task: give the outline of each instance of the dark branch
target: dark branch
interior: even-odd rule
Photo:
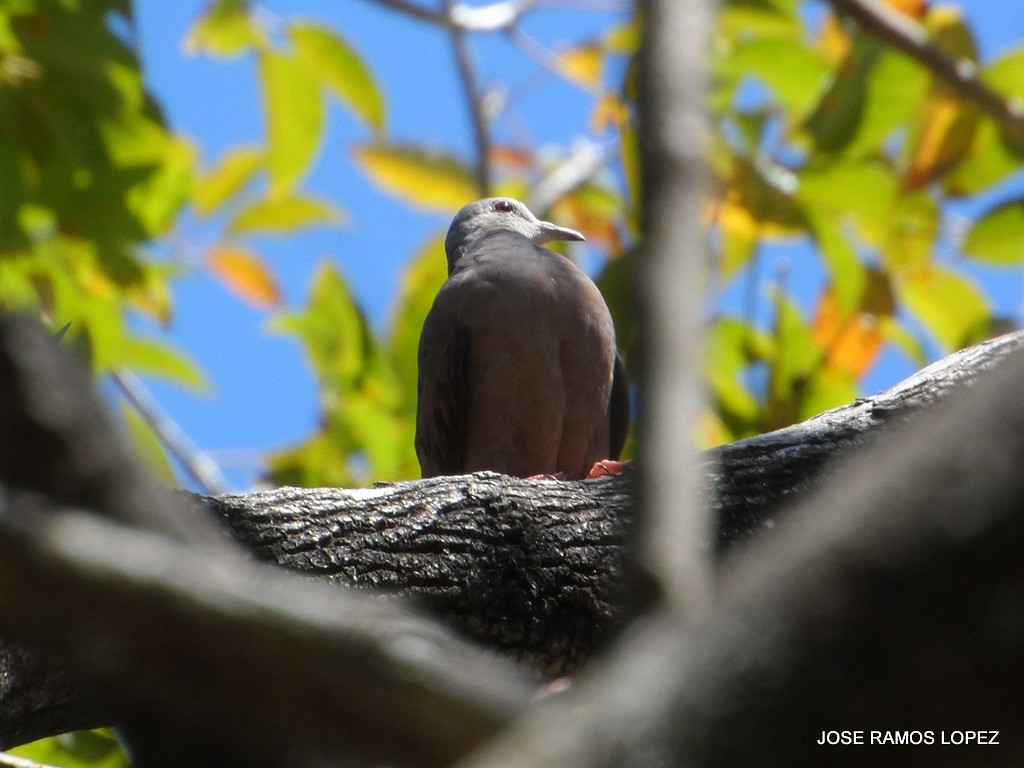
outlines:
[[[992,90],[981,80],[976,65],[965,59],[956,60],[929,41],[927,32],[907,16],[891,6],[876,0],[828,0],[837,13],[853,19],[863,28],[916,60],[967,100],[977,105],[999,122],[1011,137],[1024,142],[1024,108]]]
[[[448,31],[459,76],[470,115],[476,149],[475,171],[476,181],[480,197],[490,197],[492,186],[490,160],[491,148],[490,129],[484,106],[484,99],[478,84],[476,73],[466,36],[462,29],[452,24]],[[445,7],[450,18],[456,5],[450,0],[446,0]]]
[[[43,334],[24,334],[19,322],[0,320],[0,352],[5,374],[4,425],[19,424],[14,441],[38,467],[30,474],[21,460],[0,452],[0,481],[7,486],[0,510],[0,615],[4,637],[32,650],[0,649],[0,745],[58,730],[114,722],[143,711],[187,730],[201,722],[218,739],[273,751],[305,739],[371,759],[382,731],[392,734],[394,761],[423,748],[426,761],[451,759],[491,733],[525,702],[523,681],[488,663],[445,631],[393,604],[369,603],[358,595],[279,579],[207,542],[196,548],[153,533],[85,515],[46,495],[47,465],[67,457],[69,437],[61,429],[89,426],[91,446],[113,439],[113,427],[103,420],[67,417],[61,424],[46,423],[47,441],[36,440],[35,415],[22,411],[25,379],[61,394],[70,410],[100,407],[64,368],[66,353]],[[602,647],[637,606],[622,545],[632,516],[630,475],[576,483],[536,482],[485,474],[396,484],[364,491],[287,489],[204,500],[235,538],[257,556],[332,582],[403,595],[465,636],[551,672],[573,668]],[[825,486],[840,458],[859,452],[922,409],[974,386],[980,375],[1024,345],[1024,332],[995,339],[943,360],[890,391],[775,433],[723,447],[704,456],[721,547],[753,538],[741,551],[756,552],[764,529],[786,527],[782,505]],[[962,477],[941,467],[923,480],[964,504]],[[887,480],[891,499],[913,506],[915,477]],[[105,492],[81,497],[114,508],[120,496]],[[832,504],[827,501],[800,515],[811,522]],[[126,493],[128,472],[104,480]],[[866,507],[863,526],[885,525]],[[394,717],[414,700],[417,714]],[[54,674],[50,657],[73,676]],[[35,494],[13,489],[31,480]],[[470,665],[480,671],[468,680],[462,673]],[[72,463],[68,487],[79,487]],[[804,615],[798,595],[793,622]],[[11,355],[33,366],[9,365]],[[370,690],[380,706],[365,706]]]

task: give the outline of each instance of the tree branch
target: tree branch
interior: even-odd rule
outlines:
[[[930,41],[926,31],[907,16],[896,9],[877,0],[828,0],[837,13],[853,19],[865,30],[877,36],[916,60],[956,91],[965,99],[976,104],[1000,123],[1010,136],[1019,141],[1024,141],[1024,108],[1019,104],[995,92],[982,81],[974,64],[966,59],[955,60]]]
[[[815,765],[863,766],[867,747],[819,747],[823,732],[849,729],[866,732],[928,734],[938,747],[871,748],[872,766],[1002,766],[1024,760],[1024,742],[1015,713],[1024,675],[1018,649],[1024,644],[1024,560],[1024,477],[1019,468],[1024,455],[1024,357],[1020,351],[968,393],[895,430],[875,450],[864,452],[840,470],[834,483],[802,501],[783,522],[724,563],[717,584],[715,605],[702,622],[680,633],[678,623],[657,617],[642,622],[601,670],[561,697],[542,702],[462,768],[609,768],[625,764],[731,766]],[[999,737],[998,748],[954,749],[940,740],[970,723]]]
[[[86,516],[36,490],[9,490],[0,500],[0,620],[5,638],[21,640],[23,652],[0,646],[0,745],[51,730],[131,721],[142,713],[174,726],[177,738],[200,726],[245,760],[251,748],[273,757],[305,740],[371,760],[380,755],[382,732],[393,734],[392,761],[427,748],[420,760],[443,762],[479,743],[525,704],[529,680],[496,666],[439,628],[396,605],[288,578],[204,546],[197,549],[153,533]],[[1023,331],[957,353],[884,393],[784,430],[721,448],[704,456],[704,470],[719,492],[712,497],[723,552],[741,540],[740,558],[758,558],[746,577],[728,576],[729,608],[688,640],[724,674],[721,691],[686,659],[676,624],[628,632],[626,642],[637,643],[600,676],[607,686],[643,700],[636,712],[650,714],[678,699],[659,699],[652,691],[678,693],[692,683],[711,698],[727,694],[736,644],[760,655],[830,630],[868,654],[886,654],[893,637],[864,635],[888,611],[903,612],[940,639],[949,628],[937,603],[952,594],[985,606],[981,594],[1006,594],[1005,574],[978,566],[978,557],[1002,568],[1004,552],[1021,562],[1010,517],[964,529],[964,509],[986,510],[1002,499],[1015,504],[1016,435],[1019,392],[1004,382],[996,416],[927,437],[914,462],[939,462],[925,476],[927,494],[915,490],[919,479],[892,459],[910,450],[886,436],[908,421],[939,423],[913,417],[963,391],[983,392],[981,376],[1024,346]],[[624,546],[631,518],[630,475],[576,483],[526,481],[485,474],[396,484],[362,491],[287,489],[204,500],[249,552],[312,576],[405,596],[462,634],[554,673],[580,663],[600,648],[640,606],[623,605]],[[61,392],[67,380],[49,375],[68,354],[45,335],[16,334],[20,322],[0,319],[0,380],[24,397],[23,367],[8,367],[12,335],[27,345],[16,357],[35,360],[30,380]],[[838,490],[847,505],[864,504],[838,519],[833,496],[794,515],[781,506],[826,486],[844,457],[868,452],[871,443],[883,446],[878,463],[895,465],[879,497],[864,497],[886,475],[875,466]],[[887,573],[913,586],[920,611],[903,604],[909,594],[856,577],[835,594],[852,568],[871,574],[873,553],[886,553]],[[65,461],[64,441],[36,441],[39,426],[28,416],[16,434],[34,462]],[[862,597],[884,614],[853,611],[851,622],[832,631],[820,611],[840,598],[855,607]],[[84,445],[106,444],[113,428],[94,419],[66,416],[64,424],[91,426]],[[908,638],[888,664],[911,666],[927,635]],[[767,676],[785,686],[783,671],[794,656],[763,656]],[[64,410],[100,408],[86,390],[74,390]],[[767,631],[778,614],[794,628],[784,641]],[[594,725],[602,734],[579,758],[603,749],[615,729]],[[1,452],[0,481],[25,476]],[[842,543],[850,525],[865,532],[864,545]],[[920,562],[951,563],[944,581]],[[5,397],[3,414],[24,412],[17,397]],[[49,657],[73,674],[69,679],[47,671]],[[778,690],[778,701],[799,702],[796,688]],[[948,621],[971,619],[964,601]],[[962,656],[963,665],[1004,656],[990,655]],[[751,631],[728,642],[729,632],[747,623]],[[763,728],[765,714],[752,712],[750,728]],[[583,711],[608,713],[585,697]],[[92,497],[107,505],[118,497],[103,492]],[[974,444],[989,431],[993,443],[983,449]],[[895,537],[893,519],[911,526]],[[803,542],[780,556],[791,537]],[[955,532],[937,540],[927,530]],[[571,728],[559,714],[550,724]]]
[[[484,6],[473,6],[462,3],[446,2],[443,10],[437,11],[407,0],[370,0],[378,5],[428,23],[463,32],[500,32],[515,26],[521,17],[536,5],[536,0],[503,0]]]
[[[193,727],[205,725],[246,755],[316,744],[330,753],[403,764],[444,765],[492,733],[527,701],[531,689],[525,676],[451,636],[432,622],[396,605],[304,580],[252,563],[223,561],[152,533],[124,527],[71,509],[56,508],[39,496],[14,492],[0,506],[0,608],[6,628],[20,640],[67,662],[113,722],[134,722],[140,712],[162,712]],[[5,719],[0,726],[0,746],[20,739]],[[389,738],[380,739],[380,728],[387,727]]]
[[[476,149],[475,174],[479,197],[490,197],[492,185],[490,160],[491,150],[490,129],[483,105],[483,98],[478,86],[475,69],[471,59],[471,54],[462,28],[454,23],[456,4],[451,0],[446,0],[445,8],[451,22],[448,31],[460,78],[470,115]]]
[[[192,479],[208,494],[226,493],[229,486],[221,470],[208,454],[195,446],[178,424],[167,415],[137,377],[129,371],[118,371],[110,374],[111,379],[138,414],[150,427],[160,442],[181,465]]]
[[[709,521],[698,499],[699,481],[694,466],[691,433],[696,422],[701,394],[697,379],[697,353],[702,335],[701,305],[698,290],[704,265],[708,263],[701,214],[705,193],[707,124],[704,109],[707,89],[705,64],[710,47],[711,12],[705,0],[652,0],[639,6],[645,44],[640,54],[640,134],[649,137],[641,152],[643,179],[641,289],[646,300],[642,308],[640,345],[642,374],[639,423],[642,508],[649,519],[642,521],[644,559],[662,580],[673,609],[682,617],[704,603],[708,595],[707,562],[696,544],[704,539]]]

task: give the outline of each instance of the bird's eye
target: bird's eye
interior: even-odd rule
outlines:
[[[514,206],[512,202],[507,200],[498,200],[493,205],[493,209],[498,212],[507,213],[513,212]]]

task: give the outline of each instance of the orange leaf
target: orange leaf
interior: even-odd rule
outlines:
[[[524,169],[530,167],[532,160],[530,154],[525,151],[512,146],[491,146],[488,157],[490,162],[494,164],[498,164],[514,168]]]
[[[915,19],[920,19],[925,15],[928,5],[928,0],[886,0],[886,4],[908,16]]]
[[[852,42],[850,35],[844,28],[835,14],[829,14],[825,19],[820,30],[819,47],[823,54],[833,63],[837,63],[843,60],[849,52]]]
[[[591,244],[598,243],[607,247],[611,254],[620,254],[623,249],[623,242],[614,220],[606,216],[592,213],[577,205],[567,198],[554,207],[560,213],[569,213],[565,218],[570,219],[573,227],[582,233]]]
[[[243,300],[258,308],[268,309],[280,305],[282,299],[273,274],[257,255],[243,248],[232,246],[217,246],[210,250],[207,260],[207,265],[210,270],[230,291]]]
[[[626,124],[629,112],[626,103],[614,93],[608,92],[599,98],[590,117],[590,130],[596,134],[602,133],[610,127],[620,129]]]
[[[863,375],[876,360],[885,341],[879,327],[878,318],[892,315],[895,307],[890,285],[883,274],[869,269],[867,284],[860,305],[851,316],[844,316],[834,291],[830,288],[826,289],[819,300],[812,328],[814,338],[825,354],[825,368],[846,374],[855,379]]]

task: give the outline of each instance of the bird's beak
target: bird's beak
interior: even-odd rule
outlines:
[[[585,237],[580,232],[570,229],[557,226],[549,222],[544,221],[540,221],[537,234],[532,238],[534,243],[541,245],[551,242],[560,240],[565,241],[585,241]]]

